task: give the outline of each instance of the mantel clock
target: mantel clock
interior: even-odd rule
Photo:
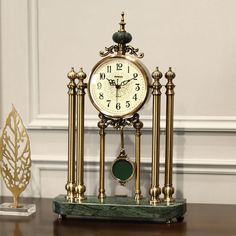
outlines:
[[[53,209],[60,217],[71,216],[98,218],[143,220],[165,222],[172,222],[176,220],[182,220],[186,209],[186,200],[173,198],[174,188],[172,182],[173,148],[174,83],[175,74],[170,68],[165,74],[167,81],[166,86],[166,129],[165,158],[165,170],[164,185],[162,189],[159,184],[160,154],[160,134],[161,90],[162,86],[160,82],[162,75],[158,68],[150,75],[147,69],[140,60],[145,55],[137,49],[129,45],[132,39],[132,35],[125,30],[124,14],[122,12],[119,31],[113,34],[113,40],[116,44],[106,48],[100,52],[102,59],[93,67],[87,83],[83,82],[87,77],[82,68],[76,73],[73,67],[68,74],[69,81],[68,88],[69,103],[68,116],[69,127],[68,132],[68,176],[66,186],[67,194],[56,197],[53,202]],[[84,182],[84,140],[84,121],[85,117],[84,102],[86,88],[92,103],[99,113],[98,120],[100,150],[99,173],[99,191],[97,196],[85,196],[86,188]],[[105,189],[105,129],[110,126],[119,131],[121,145],[119,154],[111,166],[112,175],[121,185],[125,185],[131,178],[135,177],[135,191],[132,197],[106,196]],[[141,132],[143,124],[138,113],[152,95],[153,102],[152,119],[152,162],[149,197],[142,197],[140,185],[141,143]],[[124,131],[126,127],[132,127],[135,131],[135,161],[131,160],[126,154],[124,142]]]

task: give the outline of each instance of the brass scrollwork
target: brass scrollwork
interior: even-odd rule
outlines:
[[[111,126],[116,129],[120,129],[126,126],[131,126],[135,123],[139,121],[139,114],[137,113],[132,116],[133,117],[127,118],[120,118],[116,119],[108,117],[101,113],[99,114],[99,118],[105,122],[106,124],[106,126]]]
[[[124,52],[126,53],[130,53],[128,54],[133,55],[137,57],[138,58],[142,58],[144,57],[144,53],[141,52],[139,53],[138,54],[139,50],[138,48],[135,48],[130,45],[125,45],[124,48]],[[114,54],[114,53],[119,51],[120,49],[119,45],[113,45],[109,47],[105,47],[105,50],[104,51],[100,51],[100,56],[103,57],[108,56],[110,54]]]
[[[119,48],[118,45],[113,45],[109,47],[105,47],[105,51],[100,51],[100,56],[103,57],[107,56],[107,55],[115,53],[113,52],[118,52]]]
[[[132,55],[136,56],[138,58],[143,58],[144,57],[144,53],[140,52],[142,53],[138,53],[139,51],[139,49],[137,48],[135,48],[129,45],[128,44],[125,48],[125,51],[130,53]]]

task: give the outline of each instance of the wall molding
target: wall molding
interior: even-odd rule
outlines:
[[[219,116],[221,117],[215,116],[175,116],[174,123],[174,128],[176,132],[189,132],[187,131],[196,132],[236,132],[236,117],[231,117],[223,116],[225,117]],[[27,128],[31,130],[37,129],[42,130],[55,130],[53,129],[67,130],[68,124],[67,115],[45,114],[41,114],[36,116],[29,124]],[[85,115],[85,129],[97,129],[98,115]],[[152,121],[150,116],[142,116],[141,118],[144,123],[144,129],[150,130],[152,126]],[[165,129],[165,117],[161,117],[161,129]]]
[[[174,159],[173,164],[174,173],[181,174],[193,174],[228,175],[236,175],[236,160],[228,159],[227,158],[223,160],[215,159],[177,159],[179,160]],[[41,170],[67,170],[67,156],[37,155],[32,155],[32,164]],[[85,159],[85,171],[99,171],[99,164],[98,157],[90,157]],[[141,162],[141,166],[144,171],[151,171],[151,158],[143,157]],[[106,157],[106,162],[108,166],[111,164],[115,157]],[[160,164],[160,168],[163,173],[164,170],[164,160],[161,159]]]
[[[28,3],[28,28],[29,50],[29,77],[29,100],[28,129],[51,130],[59,129],[63,130],[67,129],[67,116],[60,114],[41,114],[40,111],[39,83],[39,43],[38,20],[38,0],[29,0]],[[236,132],[236,117],[226,116],[175,116],[174,127],[175,127],[175,131],[180,132],[190,131],[197,132]],[[86,129],[93,129],[97,128],[97,115],[86,115],[86,121],[85,125]],[[143,116],[142,119],[144,123],[144,129],[151,129],[151,116]],[[165,117],[162,117],[161,122],[161,126],[163,130],[165,126]]]
[[[236,175],[236,160],[229,160],[225,159],[224,161],[216,159],[203,159],[199,160],[195,159],[180,159],[178,160],[174,160],[173,167],[173,173],[176,174],[212,175]],[[32,155],[32,165],[31,194],[27,194],[27,192],[25,196],[30,196],[37,197],[41,197],[41,185],[40,181],[41,177],[43,171],[67,171],[67,156],[37,155]],[[85,172],[99,172],[99,163],[97,157],[91,157],[87,160],[85,160],[85,167],[84,165]],[[150,158],[144,157],[141,163],[141,172],[151,172],[151,167]],[[107,161],[105,166],[105,170],[109,171],[110,165],[114,158],[112,157],[107,157]],[[160,172],[164,174],[164,163],[162,159],[160,162]]]
[[[212,175],[236,175],[236,160],[226,159],[222,160],[214,159],[180,159],[174,160],[173,167],[173,173],[176,174]],[[41,176],[43,173],[43,171],[63,171],[63,172],[67,171],[67,156],[38,155],[32,155],[32,175],[30,187],[28,191],[24,192],[23,196],[41,197]],[[99,163],[97,157],[91,157],[85,161],[85,172],[99,172]],[[144,157],[146,158],[142,158],[141,167],[141,172],[151,172],[151,167],[150,158]],[[110,165],[114,158],[112,157],[107,157],[107,161],[105,167],[106,171],[109,171]],[[164,174],[164,163],[161,159],[160,168],[160,172]],[[4,195],[3,187],[4,183],[0,179],[0,188]]]

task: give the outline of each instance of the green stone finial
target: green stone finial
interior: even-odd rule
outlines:
[[[126,32],[125,27],[126,23],[124,21],[124,12],[122,12],[121,15],[121,20],[119,24],[120,24],[120,28],[118,32],[114,33],[112,38],[115,43],[122,44],[127,44],[127,43],[131,42],[132,38],[132,35],[130,33]]]

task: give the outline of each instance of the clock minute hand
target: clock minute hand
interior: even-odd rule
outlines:
[[[127,79],[129,80],[125,80],[121,82],[120,86],[124,86],[125,85],[133,79]]]
[[[135,77],[127,80],[122,81],[120,85],[121,86],[123,86],[130,82],[131,80],[135,79]]]

